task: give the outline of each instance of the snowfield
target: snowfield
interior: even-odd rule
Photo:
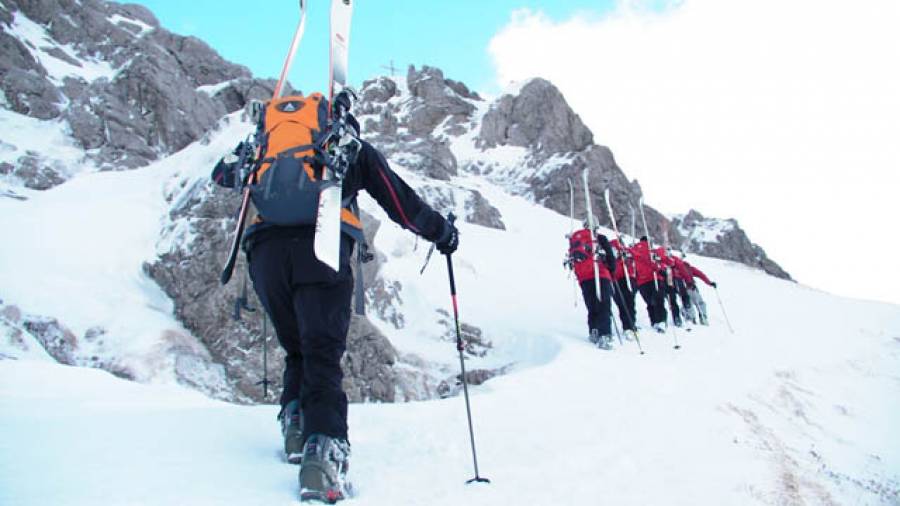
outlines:
[[[631,341],[606,353],[587,344],[584,306],[561,265],[570,220],[515,196],[494,182],[463,174],[447,186],[479,191],[501,212],[507,231],[461,223],[461,248],[454,258],[462,319],[481,328],[495,349],[483,359],[471,359],[474,366],[512,365],[508,373],[471,390],[479,469],[492,483],[465,485],[474,475],[463,398],[410,403],[351,405],[352,476],[359,494],[346,504],[363,505],[698,505],[787,504],[898,505],[900,495],[900,307],[838,297],[774,278],[734,263],[694,256],[690,260],[717,282],[735,333],[729,333],[714,291],[702,285],[712,325],[677,331],[681,350],[673,350],[673,334],[640,333],[646,356]],[[281,462],[276,406],[239,406],[215,401],[173,383],[163,345],[168,332],[186,332],[172,315],[171,301],[142,273],[141,264],[169,246],[160,236],[174,183],[204,178],[216,160],[247,131],[234,116],[212,137],[150,167],[130,172],[85,173],[48,192],[29,192],[25,201],[0,197],[0,227],[7,232],[0,254],[0,298],[32,314],[53,315],[79,335],[98,324],[107,330],[104,352],[127,362],[145,383],[127,382],[101,370],[57,365],[32,342],[15,346],[0,327],[0,505],[215,505],[296,504],[298,467]],[[438,309],[451,310],[444,258],[436,254],[423,275],[419,273],[428,245],[384,220],[375,245],[390,257],[382,276],[403,282],[400,307],[408,325],[399,330],[383,320],[374,322],[403,351],[451,365],[458,359],[453,344],[436,340]],[[415,187],[434,183],[399,165],[396,170]],[[637,302],[640,323],[649,328],[642,301]],[[365,209],[378,212],[366,196]]]

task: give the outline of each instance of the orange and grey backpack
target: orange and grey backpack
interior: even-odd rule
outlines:
[[[329,102],[318,92],[308,96],[296,95],[277,98],[265,103],[259,113],[256,141],[259,150],[250,184],[251,199],[259,215],[257,219],[271,224],[288,226],[297,225],[316,225],[320,192],[327,185],[335,184],[323,178],[328,160],[324,147],[323,138],[328,134],[329,120]],[[350,198],[342,203],[342,231],[363,243],[362,227],[355,198]]]

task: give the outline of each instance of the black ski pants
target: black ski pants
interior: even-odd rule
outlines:
[[[687,285],[684,281],[679,279],[680,280],[675,280],[675,284],[677,292],[681,300],[682,306],[682,313],[687,317],[694,318],[691,316],[693,312],[691,308],[692,308],[691,300],[688,291]]]
[[[677,299],[677,291],[674,280],[672,284],[665,283],[666,296],[668,299],[669,307],[672,313],[673,322],[676,326],[680,326],[682,324],[682,320],[679,305]]]
[[[652,280],[639,286],[638,289],[646,305],[648,316],[652,325],[667,321],[667,314],[665,306],[665,290],[664,283],[660,283],[658,290],[655,281]]]
[[[629,283],[624,276],[616,281],[613,287],[614,291],[614,299],[618,308],[619,315],[623,330],[635,330],[635,294],[629,288]]]
[[[596,329],[600,336],[611,335],[611,281],[604,279],[600,279],[600,285],[602,300],[597,299],[594,279],[590,279],[580,282],[580,286],[588,313],[587,318],[589,332]]]
[[[314,257],[312,234],[302,237],[275,237],[256,244],[250,253],[250,273],[256,293],[273,323],[279,342],[286,353],[281,402],[282,407],[294,399],[300,400],[304,429],[304,440],[311,434],[318,433],[337,438],[347,438],[347,398],[342,386],[343,375],[340,363],[346,348],[346,341],[351,315],[350,303],[353,290],[353,277],[348,265],[343,265],[337,274]]]

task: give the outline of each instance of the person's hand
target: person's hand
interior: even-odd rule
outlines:
[[[712,283],[710,283],[713,288],[717,288],[717,283],[713,281],[710,282]]]
[[[445,255],[450,255],[455,252],[459,244],[459,233],[457,228],[449,221],[444,221],[444,228],[440,237],[435,241],[435,245],[439,252]]]

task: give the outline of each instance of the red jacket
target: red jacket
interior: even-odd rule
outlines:
[[[640,241],[631,248],[633,256],[636,272],[637,285],[640,286],[650,282],[663,280],[658,272],[659,266],[651,257],[648,241]]]
[[[658,260],[657,265],[657,269],[661,279],[665,281],[670,286],[674,281],[674,266],[675,268],[674,258],[668,255],[665,248],[661,247],[653,249],[653,252],[656,256]],[[673,276],[670,278],[667,276]]]
[[[626,267],[629,278],[635,279],[635,268],[633,255],[630,248],[624,246],[616,239],[614,239],[609,243],[617,254],[616,268],[613,276],[616,281],[618,281],[625,277]]]
[[[693,277],[698,277],[704,281],[707,285],[712,286],[712,283],[706,275],[701,271],[687,262],[683,262],[691,274],[690,280],[690,284],[693,285]]]
[[[673,274],[675,279],[681,280],[689,284],[691,283],[693,277],[691,272],[686,263],[681,259],[675,256],[670,257],[673,262]]]
[[[594,279],[595,275],[592,263],[597,265],[597,271],[601,279],[611,280],[611,276],[609,271],[603,263],[599,261],[594,253],[594,243],[591,232],[586,229],[581,229],[573,233],[570,237],[570,242],[569,255],[572,260],[576,277],[580,283],[581,282]]]

